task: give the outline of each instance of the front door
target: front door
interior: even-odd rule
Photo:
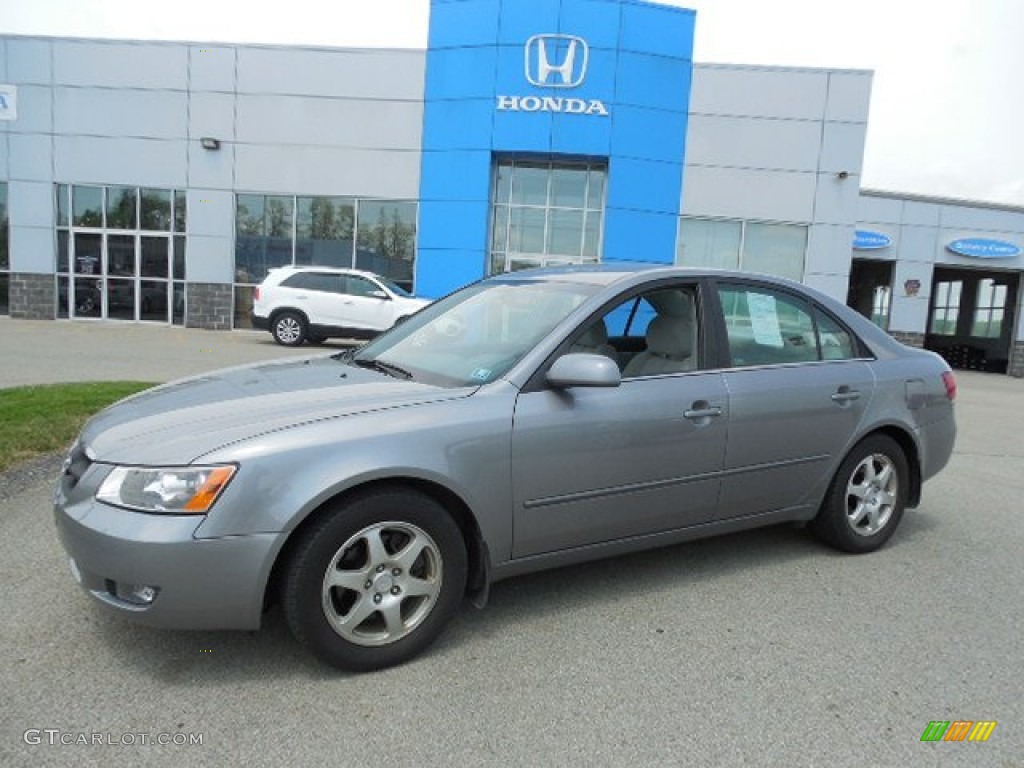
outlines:
[[[695,324],[696,288],[692,285],[664,288],[628,300],[597,319],[601,333],[594,334],[589,323],[579,332],[579,350],[616,357],[624,376],[619,387],[527,390],[517,399],[512,440],[512,472],[515,525],[514,557],[522,557],[688,527],[710,521],[715,516],[729,418],[725,387],[721,372],[700,370],[702,334]],[[633,340],[639,322],[641,352],[633,356]],[[677,340],[667,328],[680,328]]]

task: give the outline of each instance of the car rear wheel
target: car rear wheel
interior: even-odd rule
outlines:
[[[307,327],[305,319],[299,314],[295,312],[282,312],[274,316],[271,326],[271,333],[276,342],[284,346],[301,346],[305,340],[307,335]]]
[[[892,536],[902,516],[907,502],[909,481],[909,466],[904,451],[894,439],[878,433],[859,442],[841,464],[812,528],[823,541],[843,551],[861,553],[877,550]]]
[[[301,535],[287,566],[283,586],[283,610],[294,636],[324,662],[349,671],[367,671],[402,663],[423,651],[437,637],[459,606],[466,586],[467,558],[461,531],[444,508],[434,500],[408,489],[396,488],[364,493],[335,507]]]

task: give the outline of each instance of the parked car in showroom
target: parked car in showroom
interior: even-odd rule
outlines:
[[[324,267],[289,266],[273,269],[255,290],[252,321],[255,328],[270,331],[276,342],[286,346],[299,346],[306,342],[319,343],[331,337],[370,338],[393,326],[431,302],[413,296],[392,281],[375,274],[358,270]]]
[[[158,387],[101,411],[86,425],[65,462],[54,496],[57,528],[77,580],[98,603],[128,618],[161,627],[255,629],[268,605],[277,600],[296,638],[327,664],[363,671],[400,663],[421,652],[441,631],[466,596],[482,608],[491,583],[520,574],[766,525],[805,522],[826,543],[853,554],[875,551],[892,537],[906,508],[919,506],[924,482],[945,467],[954,446],[956,382],[947,364],[933,353],[904,346],[852,310],[816,291],[782,279],[731,272],[607,265],[507,274],[483,280],[436,302],[356,351],[235,368]]]

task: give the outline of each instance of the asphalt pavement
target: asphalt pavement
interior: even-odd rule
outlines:
[[[1024,380],[961,372],[957,453],[947,470],[926,485],[921,509],[908,513],[889,546],[869,556],[840,555],[790,526],[745,533],[515,579],[495,585],[485,611],[467,605],[432,650],[403,667],[356,677],[322,667],[298,647],[275,612],[259,632],[169,632],[137,627],[98,611],[74,584],[53,528],[50,494],[60,457],[47,457],[0,476],[0,766],[274,765],[395,766],[963,766],[1024,767],[1024,524]],[[60,380],[120,378],[159,381],[224,365],[291,354],[320,354],[316,349],[284,350],[266,335],[111,325],[0,320],[0,387]],[[997,721],[986,743],[920,742],[933,720]],[[165,746],[151,742],[197,739],[203,743]]]

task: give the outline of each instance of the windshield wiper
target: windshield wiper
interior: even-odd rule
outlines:
[[[341,362],[349,362],[357,350],[357,347],[350,347],[342,351],[331,356],[332,359]]]
[[[400,378],[408,380],[413,378],[413,374],[399,366],[373,358],[359,358],[353,357],[348,361],[353,365],[378,371],[396,378]]]

